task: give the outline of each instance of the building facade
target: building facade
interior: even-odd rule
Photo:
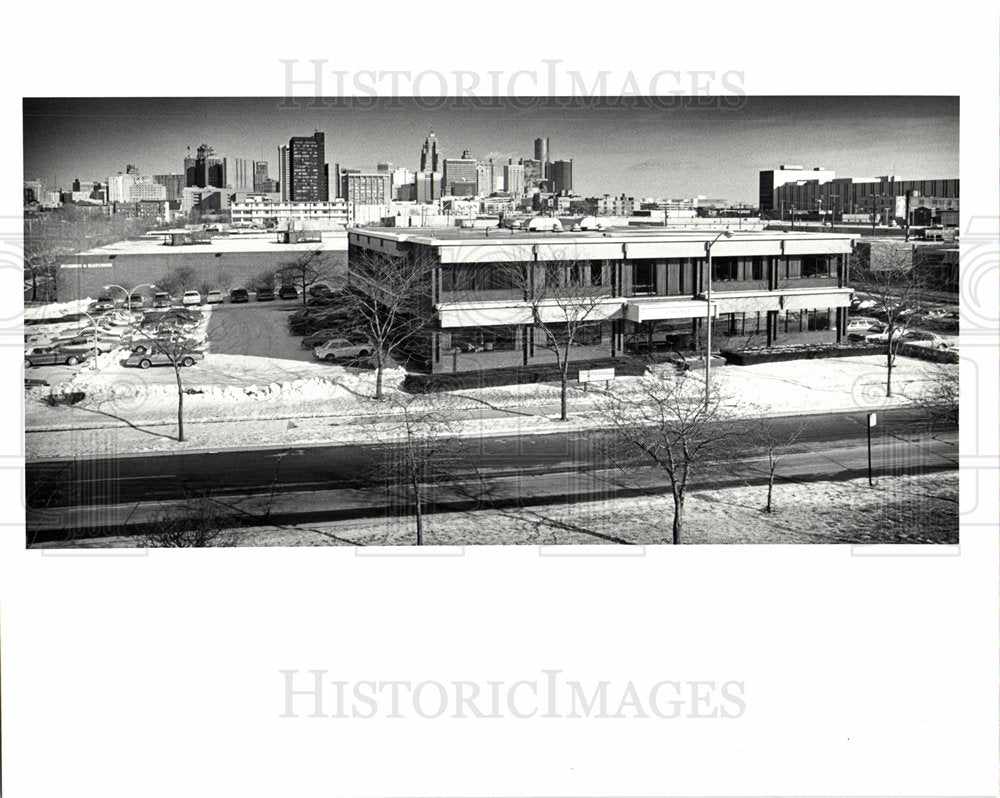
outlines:
[[[572,159],[568,160],[560,160],[553,162],[550,166],[550,181],[552,184],[552,190],[556,193],[568,193],[572,192],[573,186],[573,173],[572,169],[573,163]]]
[[[345,226],[348,221],[348,213],[346,203],[342,200],[296,203],[275,201],[264,195],[252,195],[230,204],[231,222],[236,227],[266,228],[288,226],[288,222],[320,222],[335,226]]]
[[[476,159],[472,158],[470,152],[466,149],[460,159],[443,159],[443,174],[442,172],[444,194],[454,194],[469,195],[467,189],[463,188],[461,192],[456,192],[454,188],[455,184],[472,185],[474,194],[478,176]]]
[[[283,201],[298,202],[325,202],[329,199],[328,184],[328,169],[325,159],[325,133],[316,130],[313,135],[308,137],[291,137],[288,145],[279,148],[280,188]]]
[[[541,323],[557,331],[572,313],[585,312],[586,331],[577,341],[577,361],[640,354],[658,350],[691,351],[700,347],[709,315],[712,319],[714,342],[718,348],[766,347],[797,342],[831,342],[843,339],[851,293],[847,283],[853,238],[846,235],[774,231],[740,232],[722,240],[717,231],[630,231],[498,235],[476,230],[440,229],[411,233],[361,229],[348,232],[349,272],[351,259],[404,258],[426,273],[432,329],[424,343],[421,358],[432,372],[466,371],[553,361]],[[707,300],[707,250],[712,242],[711,305]]]

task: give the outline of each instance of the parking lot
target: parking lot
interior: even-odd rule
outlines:
[[[212,354],[242,355],[289,360],[309,361],[313,360],[311,350],[300,348],[301,337],[289,334],[287,321],[290,314],[302,307],[301,300],[259,302],[252,300],[244,304],[219,304],[213,306],[207,328],[207,340]]]

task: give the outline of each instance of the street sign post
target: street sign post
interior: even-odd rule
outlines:
[[[872,428],[876,426],[877,422],[877,413],[872,412],[867,415],[868,424],[867,425],[867,438],[868,460],[868,477],[869,485],[873,487],[872,464],[871,432]]]

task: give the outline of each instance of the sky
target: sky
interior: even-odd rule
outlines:
[[[532,158],[535,137],[550,138],[550,159],[573,159],[574,192],[584,195],[623,194],[639,197],[721,197],[733,202],[757,203],[758,172],[787,164],[833,169],[839,177],[871,177],[893,174],[900,179],[935,179],[959,177],[959,102],[957,97],[888,96],[724,97],[696,99],[682,98],[640,99],[628,105],[577,98],[558,104],[551,98],[444,100],[387,99],[334,102],[325,107],[310,107],[311,99],[300,99],[292,109],[284,98],[25,98],[24,103],[24,177],[68,190],[74,178],[101,181],[135,163],[143,175],[183,172],[183,158],[204,142],[224,157],[269,161],[271,177],[277,178],[277,149],[292,136],[325,132],[327,162],[349,168],[371,169],[382,160],[417,170],[420,148],[432,128],[442,157],[460,157],[467,148],[475,158]]]

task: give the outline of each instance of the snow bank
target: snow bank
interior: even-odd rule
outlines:
[[[55,318],[85,311],[94,300],[89,297],[83,299],[60,303],[53,303],[25,308],[24,317],[27,320]]]

